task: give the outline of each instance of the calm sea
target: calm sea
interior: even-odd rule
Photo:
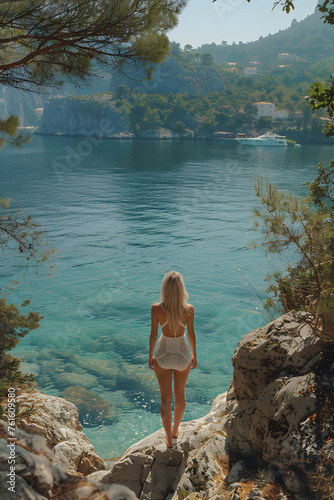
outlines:
[[[147,363],[151,303],[159,301],[161,281],[167,271],[174,268],[183,274],[191,303],[195,306],[195,327],[198,345],[198,368],[190,373],[186,394],[187,404],[185,420],[197,418],[207,413],[214,398],[228,388],[232,373],[231,356],[242,336],[268,321],[256,292],[261,295],[266,287],[265,274],[284,265],[276,258],[266,256],[262,249],[252,250],[247,245],[258,237],[253,228],[252,211],[257,202],[251,183],[259,174],[298,195],[305,195],[308,190],[301,184],[314,178],[318,161],[327,162],[333,157],[333,146],[307,146],[279,149],[242,147],[233,142],[213,141],[116,141],[90,142],[81,138],[35,137],[23,152],[5,149],[0,155],[0,196],[9,198],[38,220],[48,233],[48,244],[57,250],[51,275],[34,269],[25,270],[19,258],[3,254],[0,266],[2,290],[14,279],[20,282],[8,298],[17,305],[25,298],[32,298],[29,308],[44,315],[40,328],[29,333],[13,352],[25,358],[24,368],[35,373],[41,390],[47,394],[67,397],[78,404],[85,432],[99,454],[106,459],[120,455],[129,445],[161,427],[157,383]]]

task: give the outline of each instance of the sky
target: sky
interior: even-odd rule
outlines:
[[[170,40],[180,43],[183,48],[187,43],[196,48],[205,43],[214,43],[219,44],[225,40],[229,44],[240,41],[245,42],[257,40],[261,36],[275,33],[290,26],[292,19],[301,20],[314,12],[319,0],[295,0],[295,10],[287,14],[278,6],[272,11],[274,0],[253,0],[249,3],[245,0],[215,0],[190,0],[180,16],[178,26],[169,32],[168,36]]]

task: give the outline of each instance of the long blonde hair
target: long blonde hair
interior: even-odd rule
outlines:
[[[162,304],[163,301],[168,324],[170,330],[175,336],[179,328],[179,322],[182,321],[183,316],[187,311],[187,305],[188,295],[186,291],[183,279],[181,274],[175,271],[170,271],[165,275],[163,279],[160,300]]]

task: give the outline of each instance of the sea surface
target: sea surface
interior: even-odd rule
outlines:
[[[270,320],[263,309],[266,273],[286,267],[286,261],[265,254],[263,248],[251,249],[248,242],[260,240],[260,234],[254,231],[253,209],[258,203],[251,182],[259,176],[267,177],[281,188],[300,196],[308,194],[305,184],[317,175],[317,164],[333,159],[333,146],[308,146],[285,148],[243,147],[232,141],[91,141],[81,138],[49,137],[35,136],[22,151],[5,148],[0,154],[0,196],[10,198],[13,207],[19,204],[26,214],[31,214],[47,232],[48,245],[56,249],[51,271],[36,270],[32,264],[26,269],[19,256],[3,252],[0,267],[2,292],[14,280],[18,282],[7,300],[19,305],[24,299],[32,298],[27,310],[39,311],[44,317],[39,328],[26,335],[12,353],[24,358],[23,369],[35,373],[40,389],[46,394],[65,397],[77,404],[86,435],[102,458],[111,459],[122,454],[129,445],[161,427],[158,386],[153,371],[148,368],[148,349],[151,304],[159,301],[161,282],[165,273],[174,268],[183,274],[190,302],[195,308],[195,326],[198,348],[198,367],[190,372],[186,392],[187,405],[184,421],[206,415],[215,396],[228,389],[232,373],[231,357],[242,336]]]

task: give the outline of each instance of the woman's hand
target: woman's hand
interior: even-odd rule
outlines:
[[[152,358],[149,359],[149,368],[153,370],[154,370],[154,366],[155,358],[153,355]]]
[[[192,357],[191,360],[191,369],[193,369],[197,367],[197,362],[196,358]]]

